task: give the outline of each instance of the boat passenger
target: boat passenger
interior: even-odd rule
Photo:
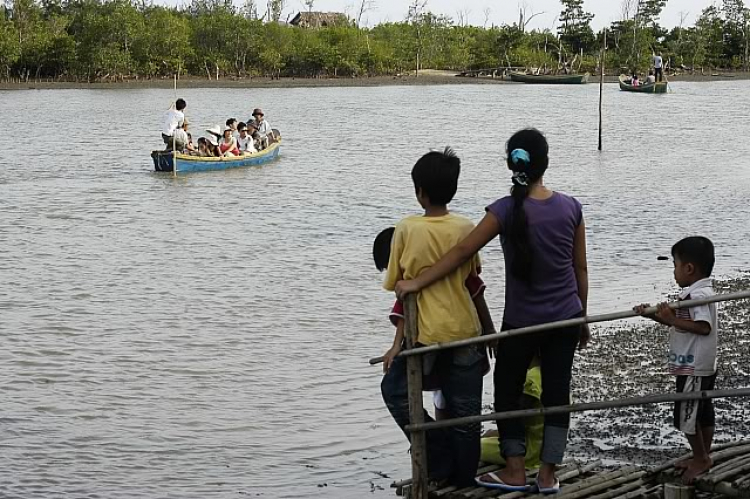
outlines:
[[[232,135],[233,130],[229,127],[224,129],[223,138],[219,145],[219,148],[222,156],[227,157],[231,157],[240,155],[240,152],[237,146],[237,142]]]
[[[649,71],[649,72],[645,83],[649,85],[652,84],[656,83],[656,79],[652,70]]]
[[[208,157],[213,156],[209,148],[208,140],[204,137],[200,137],[197,142],[197,149],[189,154],[201,157]]]
[[[264,113],[260,108],[256,108],[253,112],[253,116],[257,129],[259,136],[263,139],[267,139],[267,142],[270,143],[274,141],[274,136],[273,131],[270,124],[264,119]]]
[[[238,148],[241,154],[252,153],[256,152],[256,150],[252,136],[248,134],[248,126],[244,123],[239,123],[238,128],[239,136],[237,140]]]
[[[217,138],[212,134],[208,134],[205,138],[207,142],[207,148],[210,154],[208,155],[211,157],[221,157],[222,154],[219,148],[219,143]]]
[[[253,138],[253,142],[254,148],[258,151],[264,150],[268,141],[265,139],[261,138],[257,130],[257,125],[253,122],[246,124],[247,128],[248,135]]]
[[[176,129],[173,134],[172,141],[167,146],[168,150],[172,149],[173,144],[174,148],[177,152],[183,153],[187,150],[190,139],[189,135],[186,130],[187,127],[184,121],[182,125]]]
[[[640,85],[639,79],[637,74],[633,74],[631,81],[631,86],[635,87],[639,87]]]
[[[181,127],[185,118],[183,110],[186,108],[186,101],[180,98],[176,100],[174,107],[169,109],[164,116],[164,122],[162,130],[162,138],[168,150],[172,147],[174,131]]]
[[[220,125],[215,125],[205,130],[210,136],[214,136],[217,140],[218,141],[222,139],[223,135]]]
[[[233,118],[229,118],[226,122],[226,127],[231,129],[233,138],[237,139],[239,135],[238,132],[238,123],[237,119]]]

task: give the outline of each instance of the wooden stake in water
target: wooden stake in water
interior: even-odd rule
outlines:
[[[412,485],[411,497],[415,499],[428,499],[428,476],[426,446],[426,433],[422,431],[413,431],[411,435]],[[422,356],[407,357],[407,373],[409,406],[410,424],[424,424],[424,414],[422,388]],[[418,336],[417,294],[409,294],[405,300],[405,334],[407,350],[416,347]]]
[[[177,174],[177,165],[176,158],[177,160],[176,143],[176,133],[173,133],[173,147],[172,151],[173,169],[172,173],[175,178]],[[174,76],[174,87],[175,103],[177,98],[177,73]]]
[[[600,77],[599,100],[599,123],[598,146],[598,150],[602,152],[602,111],[603,89],[603,85],[604,69],[606,58],[607,36],[607,32],[605,27],[603,37],[603,46],[601,51],[600,60]]]

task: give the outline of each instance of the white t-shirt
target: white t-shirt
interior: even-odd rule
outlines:
[[[163,123],[162,133],[167,136],[172,136],[176,129],[182,126],[184,119],[184,113],[175,109],[171,109],[165,113],[164,118],[164,125]]]
[[[675,328],[670,328],[668,365],[670,374],[677,375],[700,376],[709,376],[715,374],[717,367],[716,359],[718,330],[717,307],[714,303],[685,309],[677,309],[676,317],[696,321],[707,322],[711,328],[711,332],[705,336],[682,331]],[[710,277],[698,281],[680,293],[679,298],[681,300],[706,298],[714,295]]]
[[[177,128],[173,133],[173,138],[176,145],[177,149],[182,149],[186,148],[189,140],[188,135],[182,128]]]
[[[256,122],[256,125],[258,129],[258,133],[259,133],[261,137],[265,137],[267,135],[271,134],[272,130],[271,126],[264,118],[264,120],[260,122]]]
[[[657,55],[655,56],[654,57],[654,67],[658,69],[662,68],[663,60],[662,62],[662,57],[658,55]]]
[[[653,75],[649,75],[646,80],[646,83],[651,84],[651,83],[655,83],[655,76]]]
[[[238,137],[237,141],[239,150],[242,152],[248,152],[252,153],[256,151],[253,138],[249,135],[246,134],[246,138]]]

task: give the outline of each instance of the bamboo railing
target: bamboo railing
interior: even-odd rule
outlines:
[[[542,415],[570,413],[676,401],[739,397],[750,397],[750,388],[681,393],[654,394],[642,397],[567,405],[544,408],[495,413],[425,423],[422,390],[422,354],[490,342],[514,336],[542,332],[571,326],[629,318],[641,315],[631,310],[572,319],[531,326],[444,344],[416,347],[418,335],[418,315],[416,294],[409,294],[404,301],[406,350],[398,354],[407,357],[407,371],[410,423],[404,428],[411,433],[411,451],[412,473],[410,497],[417,499],[428,499],[429,489],[426,450],[426,430],[450,427],[470,423],[532,417]],[[750,289],[739,292],[716,295],[705,299],[687,300],[669,303],[671,309],[688,308],[708,304],[750,298]],[[376,357],[369,360],[371,365],[383,362],[383,357]],[[656,306],[644,310],[644,316],[656,313]],[[639,487],[645,482],[638,481]],[[646,488],[636,491],[642,493]]]

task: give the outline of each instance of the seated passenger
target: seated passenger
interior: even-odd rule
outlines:
[[[219,148],[219,143],[217,138],[212,134],[210,134],[204,138],[207,140],[207,148],[210,157],[221,157],[222,154]]]
[[[241,154],[257,152],[254,144],[254,140],[248,133],[248,129],[245,123],[239,123],[238,127],[239,135],[237,141],[239,150]]]
[[[227,157],[237,156],[240,154],[239,150],[237,146],[237,142],[232,135],[232,129],[228,127],[224,129],[223,138],[222,142],[218,145],[222,156]]]
[[[654,84],[656,81],[656,79],[652,70],[650,70],[648,74],[648,76],[646,80],[646,84]]]
[[[197,142],[197,149],[189,154],[195,156],[204,157],[208,157],[212,156],[211,152],[210,152],[207,139],[204,137],[200,137]]]
[[[631,81],[631,85],[634,87],[638,87],[640,84],[637,74],[633,74]]]
[[[237,139],[239,135],[238,132],[238,123],[237,119],[233,118],[229,118],[226,122],[226,127],[231,129],[233,138]]]

